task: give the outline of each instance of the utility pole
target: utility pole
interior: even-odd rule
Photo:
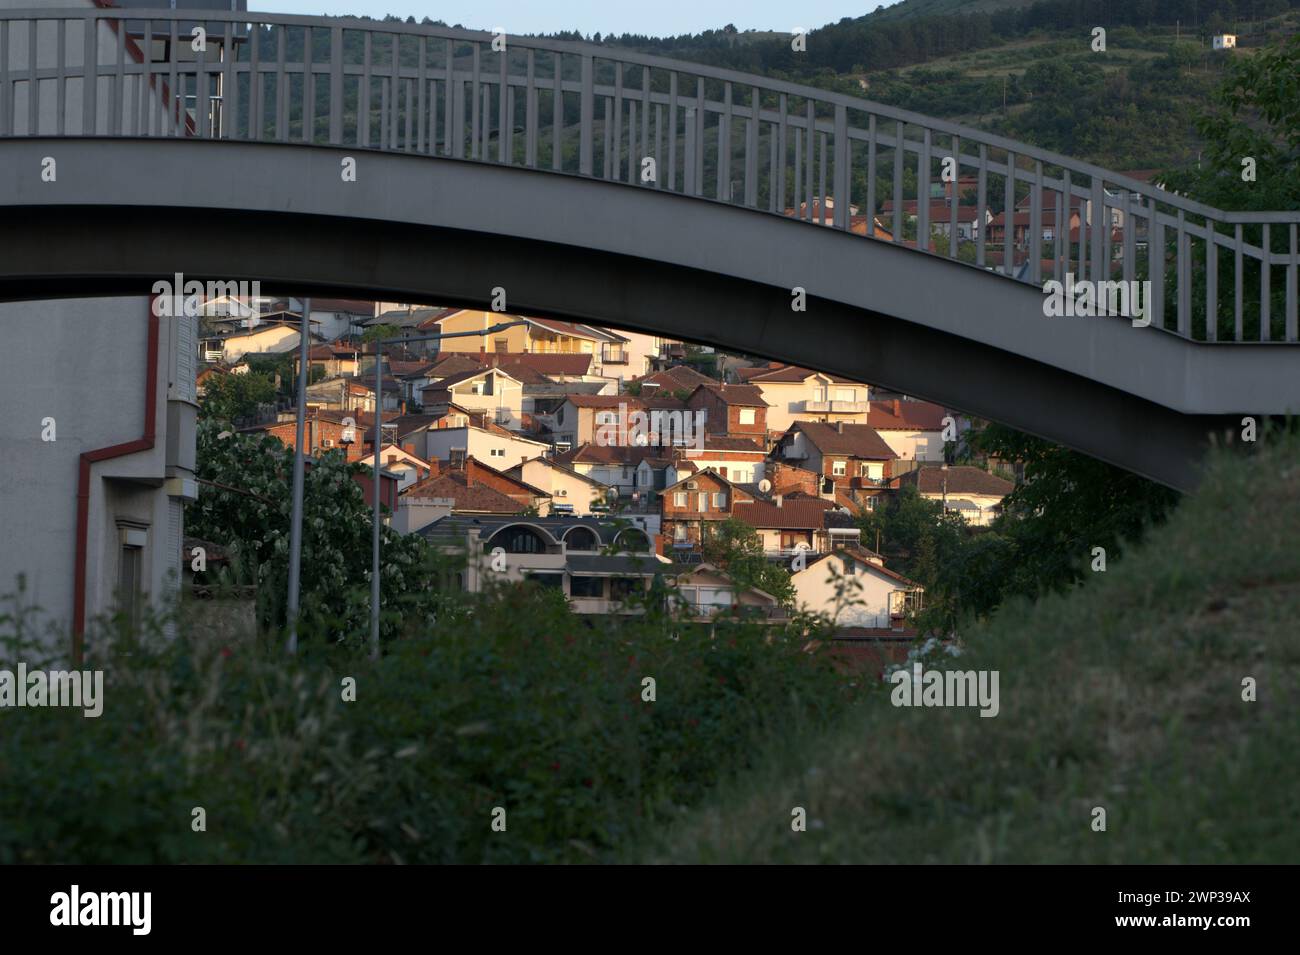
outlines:
[[[296,438],[293,468],[292,507],[287,607],[286,613],[289,632],[287,649],[290,654],[297,654],[297,628],[299,609],[305,458],[305,409],[309,347],[309,328],[311,309],[311,297],[306,297],[303,304],[303,313],[301,317],[296,422]]]

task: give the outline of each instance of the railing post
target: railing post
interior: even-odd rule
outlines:
[[[581,71],[580,140],[579,161],[579,169],[581,175],[592,176],[593,168],[594,99],[594,57],[590,54],[584,54],[582,58]]]
[[[848,230],[850,222],[850,173],[849,166],[851,151],[848,132],[847,109],[842,103],[835,107],[835,116],[834,191],[834,227],[841,230]]]
[[[1104,182],[1099,176],[1093,175],[1092,180],[1092,200],[1091,245],[1090,256],[1091,262],[1090,277],[1095,283],[1109,279],[1109,257],[1107,253],[1110,243],[1110,229],[1105,201]]]
[[[331,31],[330,88],[330,125],[329,140],[331,145],[343,145],[343,139],[343,31],[342,27],[334,26]]]

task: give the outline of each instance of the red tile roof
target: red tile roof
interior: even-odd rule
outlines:
[[[755,528],[772,529],[820,529],[824,527],[825,512],[833,507],[834,503],[819,498],[802,497],[794,499],[783,499],[782,505],[761,501],[739,502],[733,506],[733,516]]]
[[[704,375],[687,365],[677,365],[645,376],[633,382],[641,385],[643,394],[651,393],[656,388],[660,391],[672,391],[681,390],[692,391],[701,384],[716,384],[716,380]]]
[[[931,431],[941,430],[946,412],[942,406],[930,402],[898,400],[894,401],[870,401],[867,423],[878,430],[908,430]]]
[[[486,485],[467,486],[464,471],[454,471],[427,478],[412,485],[400,492],[400,498],[408,499],[450,498],[454,500],[453,511],[462,512],[517,514],[525,509],[524,505]]]
[[[745,381],[757,385],[769,382],[778,382],[795,383],[802,382],[810,376],[820,373],[806,368],[785,364],[773,366],[737,369],[737,375]],[[862,384],[846,377],[822,372],[834,383]]]
[[[974,466],[953,466],[946,469],[936,466],[920,468],[902,475],[897,480],[899,486],[916,486],[922,494],[944,494],[946,474],[946,492],[949,497],[967,494],[1004,497],[1015,489],[1013,483]]]
[[[490,365],[496,358],[500,364],[524,365],[544,375],[585,375],[589,373],[593,356],[589,354],[573,353],[508,353],[500,354],[495,353],[483,356]]]
[[[701,388],[705,388],[720,399],[726,404],[744,407],[756,407],[767,408],[769,404],[763,399],[761,389],[753,384],[723,384],[714,382],[698,386],[697,391]]]
[[[798,430],[803,432],[809,442],[824,454],[842,455],[869,460],[894,460],[897,456],[871,425],[842,423],[830,424],[817,422],[797,421],[791,427],[791,432]]]

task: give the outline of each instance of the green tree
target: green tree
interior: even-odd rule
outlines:
[[[285,621],[291,509],[292,451],[275,438],[264,434],[231,433],[214,420],[201,421],[197,432],[197,475],[204,483],[200,499],[187,505],[186,533],[227,546],[250,571],[258,588],[258,613],[264,627],[281,627]],[[335,450],[317,458],[305,477],[302,554],[301,631],[323,635],[337,643],[362,643],[368,638],[371,553],[371,505],[353,476],[364,467],[347,461]],[[428,624],[437,607],[437,595],[430,592],[429,583],[438,573],[426,543],[417,535],[403,535],[384,527],[382,534],[381,592],[383,636],[392,637],[404,626]]]
[[[207,418],[231,421],[252,417],[257,411],[260,404],[273,402],[276,396],[275,379],[269,375],[253,371],[240,374],[212,375],[204,386],[204,394],[200,401],[200,414]]]
[[[790,575],[783,565],[769,560],[764,554],[761,538],[754,527],[731,516],[724,521],[707,524],[702,547],[702,554],[705,561],[721,568],[740,586],[757,588],[777,598],[783,606],[792,606],[795,594]]]

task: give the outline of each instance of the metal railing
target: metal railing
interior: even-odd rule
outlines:
[[[241,12],[81,9],[0,11],[0,137],[39,135],[198,137],[371,149],[494,163],[620,182],[783,215],[958,261],[1039,286],[1048,281],[1150,283],[1146,311],[1151,327],[1200,341],[1296,342],[1300,212],[1225,212],[1108,170],[1004,138],[851,96],[767,78],[603,46],[394,23]],[[1013,211],[999,231],[1012,239],[994,247],[988,239],[994,207]],[[979,224],[969,240],[958,233],[960,215]],[[931,222],[933,203],[948,221]]]

